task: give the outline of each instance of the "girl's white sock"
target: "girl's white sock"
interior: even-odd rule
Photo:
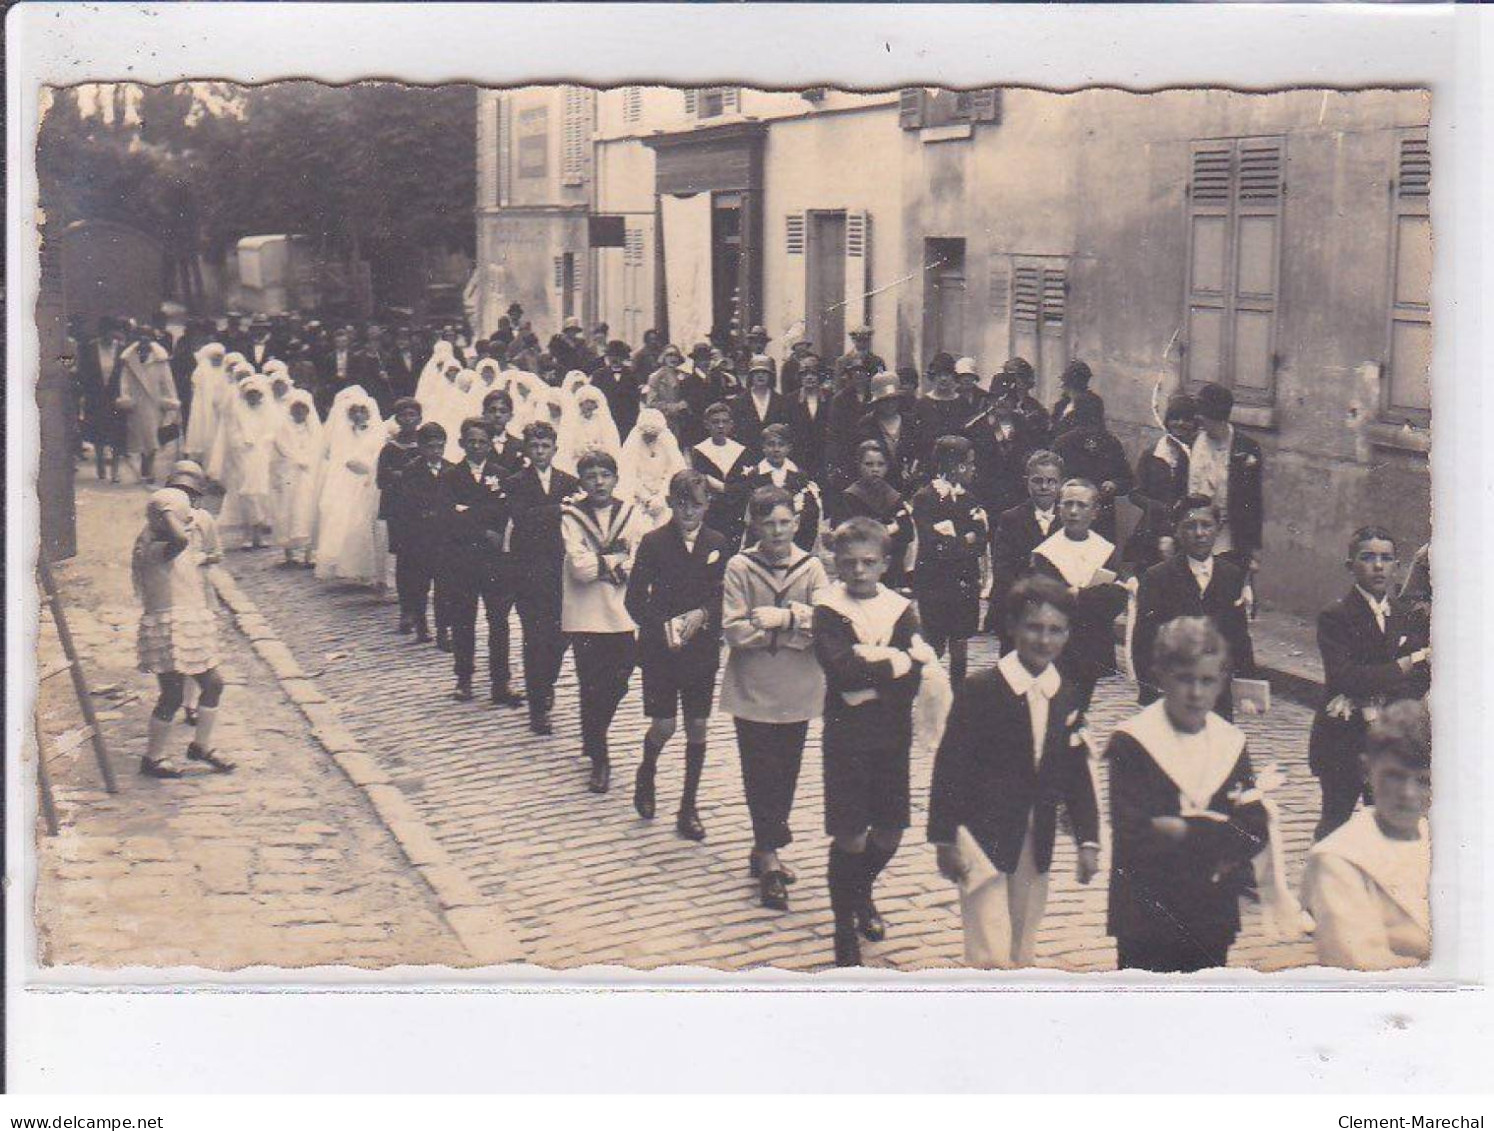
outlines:
[[[162,720],[153,713],[149,716],[148,723],[147,750],[145,756],[147,760],[153,762],[160,761],[164,755],[170,738],[172,724],[172,720]]]
[[[199,749],[204,753],[213,751],[212,737],[219,711],[219,707],[199,707],[197,713],[197,720],[194,737],[194,741]]]

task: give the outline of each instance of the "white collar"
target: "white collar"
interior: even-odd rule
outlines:
[[[1057,568],[1068,585],[1080,588],[1087,586],[1097,570],[1103,567],[1115,548],[1108,540],[1091,530],[1084,541],[1075,541],[1069,538],[1061,526],[1039,545],[1034,552],[1043,556]]]
[[[1246,744],[1245,733],[1213,713],[1207,716],[1200,746],[1193,746],[1185,752],[1181,738],[1166,714],[1164,700],[1158,700],[1118,726],[1117,730],[1127,734],[1139,743],[1151,758],[1178,788],[1183,800],[1196,809],[1206,809],[1214,795],[1230,776]]]
[[[1190,570],[1196,577],[1205,578],[1211,578],[1214,564],[1212,555],[1200,562],[1189,555],[1185,555]]]
[[[958,498],[965,493],[966,489],[962,486],[951,482],[941,476],[937,476],[930,481],[930,486],[941,500],[952,498]]]
[[[728,472],[745,449],[744,445],[729,437],[721,444],[716,444],[708,438],[694,445],[694,449],[707,459],[722,473]]]
[[[1354,587],[1371,611],[1381,617],[1387,617],[1390,612],[1390,603],[1388,593],[1385,598],[1378,600],[1357,584]]]
[[[770,476],[781,474],[795,473],[800,470],[791,459],[786,459],[781,468],[775,468],[764,458],[755,469],[758,474],[766,474]]]
[[[1425,884],[1408,875],[1408,864],[1420,868],[1422,877],[1430,872],[1429,825],[1423,820],[1419,840],[1414,842],[1391,841],[1380,829],[1374,815],[1373,807],[1366,807],[1353,815],[1350,820],[1310,849],[1310,856],[1338,856],[1353,864],[1368,875],[1410,918],[1425,930],[1430,930],[1428,902],[1419,897],[1425,894]],[[1404,844],[1417,846],[1412,853],[1388,852],[1387,847],[1400,847]]]
[[[1035,517],[1041,520],[1046,524],[1051,523],[1056,517],[1056,506],[1045,509],[1040,508],[1034,503],[1030,503]]]
[[[840,614],[848,620],[856,630],[859,642],[876,646],[884,646],[889,642],[898,621],[912,602],[902,595],[879,584],[876,595],[870,598],[857,598],[850,595],[842,582],[836,582],[820,591],[816,599],[817,603]]]
[[[996,667],[1016,695],[1025,698],[1034,686],[1045,699],[1051,700],[1059,690],[1061,679],[1055,666],[1050,663],[1039,675],[1033,675],[1019,659],[1017,652],[1013,650],[1001,658]]]

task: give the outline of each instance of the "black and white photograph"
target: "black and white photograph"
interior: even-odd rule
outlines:
[[[161,85],[94,83],[46,90],[36,152],[41,218],[41,516],[36,923],[44,965],[95,967],[473,966],[1072,971],[1419,967],[1431,954],[1431,213],[1436,190],[1427,90],[1086,90],[704,86],[241,85],[202,78]]]

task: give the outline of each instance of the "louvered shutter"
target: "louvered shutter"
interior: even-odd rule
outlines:
[[[721,89],[723,114],[736,114],[740,112],[740,87],[726,87]]]
[[[1038,317],[1040,357],[1031,359],[1036,367],[1045,390],[1058,388],[1063,370],[1068,363],[1067,331],[1069,291],[1067,265],[1062,260],[1044,261],[1040,271],[1041,282],[1040,287],[1041,303]]]
[[[683,95],[685,108],[685,115],[690,118],[694,118],[698,116],[698,92],[692,89],[683,91]]]
[[[1232,201],[1234,142],[1226,141],[1194,142],[1191,147],[1191,174],[1188,186],[1188,275],[1185,368],[1187,380],[1194,383],[1226,381],[1230,224]]]
[[[899,125],[903,130],[919,129],[925,124],[927,100],[927,91],[921,87],[901,89],[899,101]]]
[[[1431,167],[1428,135],[1424,129],[1403,131],[1396,137],[1396,176],[1392,186],[1392,211],[1389,344],[1384,376],[1384,411],[1395,420],[1425,423],[1430,409],[1432,238],[1429,208]]]
[[[593,92],[581,87],[566,87],[564,95],[562,147],[562,184],[575,187],[584,184],[590,167],[590,140],[593,129]]]
[[[623,116],[626,124],[636,124],[641,120],[642,110],[642,103],[641,88],[637,86],[624,87],[623,96]]]
[[[1040,324],[1042,293],[1042,268],[1034,263],[1018,261],[1011,272],[1011,355],[1025,358],[1036,368],[1040,362]]]
[[[969,92],[968,113],[969,120],[973,122],[1000,122],[1001,92],[998,88],[986,88]]]
[[[807,215],[802,212],[786,214],[784,218],[784,236],[783,285],[778,313],[780,326],[786,328],[786,337],[791,339],[795,327],[803,327],[802,332],[814,336],[814,327],[807,324],[808,292]],[[817,343],[823,349],[829,350],[829,346]]]
[[[1230,379],[1238,399],[1268,403],[1274,391],[1276,366],[1276,334],[1282,203],[1284,194],[1284,141],[1279,138],[1248,138],[1237,141],[1234,187],[1233,308],[1230,348]]]
[[[511,144],[510,111],[507,96],[500,95],[495,99],[496,165],[496,176],[497,186],[495,203],[501,207],[507,204],[511,198],[511,188],[512,166],[510,148]]]
[[[847,334],[858,325],[869,323],[871,314],[868,293],[871,288],[870,255],[870,214],[864,211],[848,211],[846,215],[845,240],[845,325]]]

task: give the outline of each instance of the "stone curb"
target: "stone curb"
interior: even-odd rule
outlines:
[[[446,924],[476,964],[486,966],[518,962],[524,956],[517,935],[486,904],[480,892],[437,841],[410,802],[342,724],[338,707],[305,675],[294,656],[227,570],[217,565],[208,571],[209,581],[257,655],[269,665],[282,690],[305,718],[313,737],[353,785],[358,788],[414,870],[431,889]]]

